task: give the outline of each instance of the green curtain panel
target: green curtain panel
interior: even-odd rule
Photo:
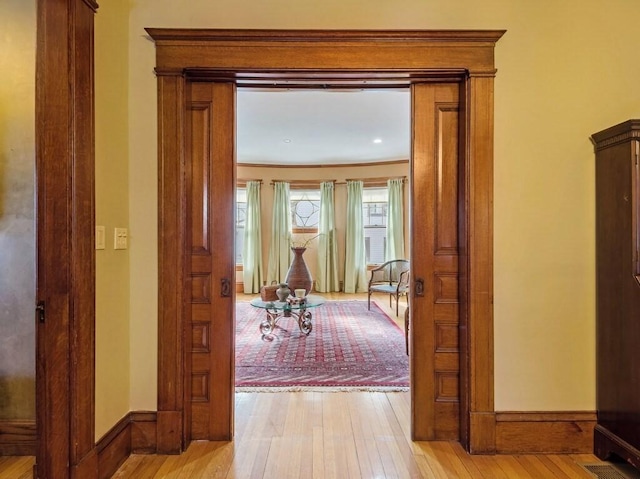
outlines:
[[[339,292],[338,260],[337,255],[337,236],[335,224],[334,182],[322,182],[320,189],[320,208],[318,248],[318,268],[316,278],[316,290],[319,292]]]
[[[365,242],[362,199],[363,191],[363,181],[347,181],[347,209],[345,247],[345,267],[344,292],[349,293],[366,292],[368,287]]]
[[[244,294],[259,293],[261,287],[263,283],[262,248],[261,219],[261,203],[260,194],[261,182],[257,181],[248,181],[246,187],[246,194],[247,200],[243,252],[243,272]]]
[[[385,256],[387,261],[398,259],[405,259],[404,252],[404,212],[403,201],[404,193],[403,191],[404,179],[400,178],[388,179],[388,207]]]
[[[279,283],[284,281],[291,262],[291,255],[290,246],[292,226],[291,220],[290,201],[290,192],[289,183],[283,182],[274,182],[274,202],[273,207],[271,241],[268,265],[267,279],[268,283],[275,281]]]

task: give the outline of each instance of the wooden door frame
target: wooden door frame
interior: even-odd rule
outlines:
[[[493,130],[494,47],[505,31],[335,31],[164,29],[148,28],[148,32],[156,44],[156,73],[158,80],[159,259],[158,402],[157,429],[158,453],[179,453],[188,445],[187,407],[185,376],[189,328],[184,314],[186,277],[185,172],[186,83],[190,78],[235,82],[240,85],[266,81],[293,84],[313,82],[342,86],[364,81],[381,86],[409,85],[413,82],[462,78],[463,102],[461,106],[462,127],[459,205],[460,267],[460,355],[461,441],[471,453],[495,453],[495,430],[493,352]],[[218,411],[229,425],[228,440],[232,437],[233,423],[232,410]],[[234,395],[234,384],[216,384],[211,387],[224,389],[223,394]],[[412,424],[420,399],[412,396]],[[428,439],[419,431],[412,431],[413,439]],[[230,351],[219,351],[214,354],[228,355]]]
[[[36,104],[37,288],[36,301],[44,307],[42,319],[36,313],[36,463],[34,478],[93,478],[98,476],[95,442],[95,261],[94,238],[94,112],[93,33],[94,15],[98,7],[94,0],[37,0]]]

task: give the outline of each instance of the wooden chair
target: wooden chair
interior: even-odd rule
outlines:
[[[392,297],[396,299],[396,317],[398,314],[398,307],[399,297],[407,294],[409,286],[409,260],[398,259],[386,262],[375,269],[371,270],[371,276],[368,287],[368,309],[370,309],[370,304],[371,294],[376,292],[389,294],[389,299],[390,307],[392,307]]]

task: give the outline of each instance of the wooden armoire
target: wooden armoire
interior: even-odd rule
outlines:
[[[597,377],[597,424],[594,436],[594,453],[603,460],[613,454],[640,468],[640,215],[640,120],[629,120],[592,135],[596,159],[596,250],[597,322],[596,339]]]

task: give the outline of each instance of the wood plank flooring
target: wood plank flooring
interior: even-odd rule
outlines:
[[[293,393],[236,393],[236,435],[233,443],[193,443],[184,454],[184,462],[173,456],[132,456],[113,477],[124,479],[143,477],[148,479],[173,478],[206,478],[213,477],[229,479],[250,478],[427,478],[431,479],[466,478],[508,479],[521,478],[593,478],[578,464],[585,463],[601,463],[595,456],[541,456],[469,456],[457,442],[410,442],[410,410],[409,393],[374,393],[362,392],[340,393],[297,392]],[[386,295],[376,295],[373,299],[403,330],[405,299],[401,299],[399,315],[395,316],[395,305],[390,306]],[[340,293],[322,294],[330,300],[367,299],[367,294],[345,295]],[[238,301],[249,301],[253,296],[238,294]]]
[[[122,479],[275,478],[421,478],[438,479],[449,478],[498,479],[593,478],[579,465],[586,463],[604,464],[592,455],[561,455],[469,456],[457,442],[414,442],[410,440],[409,422],[410,410],[409,393],[382,393],[360,392],[338,393],[304,392],[280,393],[236,393],[236,434],[233,442],[193,442],[181,456],[147,455],[132,455],[112,477]],[[26,479],[32,477],[33,458],[2,457],[0,461],[0,479]],[[404,300],[398,318],[382,297],[378,303],[402,328]],[[342,295],[325,295],[330,299],[347,299]],[[251,299],[238,294],[238,300]]]
[[[5,456],[0,458],[0,479],[31,479],[33,476],[32,470],[36,459],[32,456],[17,457],[13,456]]]
[[[236,393],[236,435],[233,442],[194,442],[182,456],[148,456],[132,455],[113,477],[122,479],[199,478],[337,478],[471,478],[504,479],[521,478],[539,479],[550,478],[593,478],[579,464],[601,462],[593,455],[567,455],[469,456],[457,442],[411,442],[409,438],[409,393],[372,393],[362,392],[340,393],[298,392],[294,393]]]

